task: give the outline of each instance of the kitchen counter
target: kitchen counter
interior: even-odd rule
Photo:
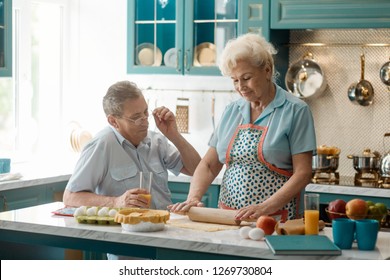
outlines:
[[[310,192],[314,192],[328,194],[350,195],[376,197],[386,198],[390,198],[390,189],[380,188],[366,187],[346,185],[340,185],[318,184],[312,183],[308,184],[305,190]]]
[[[213,232],[206,232],[188,229],[184,229],[166,225],[165,230],[159,232],[139,233],[124,232],[119,225],[104,226],[100,225],[79,224],[73,217],[55,216],[51,212],[62,207],[62,203],[57,202],[38,206],[0,213],[0,241],[49,246],[83,250],[92,250],[102,252],[110,251],[116,254],[162,259],[260,259],[390,259],[390,232],[379,232],[376,250],[370,251],[359,251],[354,243],[352,250],[343,250],[342,255],[338,256],[274,256],[264,241],[256,241],[241,239],[238,234],[238,230],[232,230]],[[332,238],[331,228],[326,228],[320,233]],[[181,216],[172,214],[171,219],[181,218]]]

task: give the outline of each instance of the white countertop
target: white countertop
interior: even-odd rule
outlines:
[[[16,231],[25,233],[27,239],[30,233],[37,233],[50,236],[54,239],[56,236],[69,237],[79,240],[97,240],[122,244],[130,244],[160,248],[167,248],[188,251],[228,255],[239,257],[245,257],[265,259],[385,259],[390,258],[390,232],[379,232],[376,250],[370,251],[359,251],[354,243],[352,250],[343,250],[341,256],[274,256],[264,241],[256,241],[239,238],[238,230],[232,230],[213,232],[206,232],[188,229],[183,229],[167,225],[163,231],[147,233],[133,233],[122,231],[121,227],[117,225],[106,226],[98,225],[79,224],[73,217],[55,216],[50,212],[63,207],[63,203],[57,202],[28,208],[0,213],[0,231]],[[326,235],[332,239],[331,228],[326,228],[320,233]],[[177,219],[183,216],[172,214],[170,219]]]
[[[373,197],[377,197],[390,198],[390,189],[366,187],[354,186],[333,185],[317,184],[311,183],[313,184],[308,184],[305,190],[310,192],[327,193],[331,194],[350,195],[366,196]]]

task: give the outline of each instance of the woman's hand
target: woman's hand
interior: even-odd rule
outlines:
[[[195,206],[196,207],[204,207],[204,203],[203,203],[197,199],[191,199],[193,200],[188,200],[184,202],[174,204],[170,205],[166,208],[170,209],[168,210],[174,213],[185,213],[189,211],[191,207]]]
[[[144,197],[143,197],[138,194],[147,194],[146,190],[138,188],[134,189],[127,190],[124,194],[123,194],[115,199],[115,207],[122,208],[126,207],[143,208],[148,208],[148,200]]]
[[[254,219],[256,219],[263,215],[266,215],[265,211],[261,208],[263,208],[261,204],[257,205],[250,205],[242,208],[238,210],[236,217],[237,220]]]

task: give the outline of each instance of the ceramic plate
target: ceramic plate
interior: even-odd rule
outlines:
[[[152,44],[148,43],[144,43],[139,45],[136,47],[136,63],[137,65],[150,66],[160,66],[162,61],[162,54],[160,49],[156,46]]]
[[[195,65],[193,66],[215,66],[216,64],[216,47],[214,44],[206,42],[206,43],[199,44],[195,49],[194,60],[193,64]]]
[[[164,62],[165,66],[170,67],[176,67],[177,65],[177,52],[175,48],[170,48],[172,49],[167,50],[164,56]]]

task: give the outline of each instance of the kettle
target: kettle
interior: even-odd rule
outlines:
[[[380,173],[382,178],[390,178],[390,151],[389,151],[382,157],[380,165]],[[385,138],[390,136],[390,133],[386,133],[384,134],[383,145],[385,150],[386,150],[385,147],[384,141],[385,143]]]

